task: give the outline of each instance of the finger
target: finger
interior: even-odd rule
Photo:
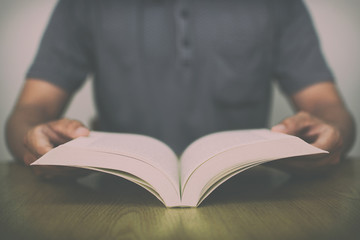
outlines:
[[[29,165],[34,162],[38,159],[38,156],[29,151],[26,151],[23,158],[23,163],[24,161],[25,165],[31,166]]]
[[[89,130],[84,127],[82,123],[74,120],[64,119],[37,126],[28,132],[25,137],[24,141],[25,145],[31,152],[39,157],[43,155],[49,151],[56,146],[64,143],[74,138],[82,135],[86,137],[89,133]]]
[[[88,128],[87,128],[80,122],[76,120],[73,120],[64,118],[60,120],[48,123],[49,128],[64,138],[73,139],[82,136],[88,136],[90,132]]]
[[[43,155],[49,151],[54,147],[49,138],[48,135],[44,134],[42,129],[44,125],[40,125],[32,129],[25,135],[24,140],[24,144],[27,150],[38,157],[42,156]]]
[[[273,126],[271,130],[275,132],[279,132],[297,136],[305,135],[307,131],[313,127],[318,123],[315,118],[311,117],[308,113],[304,112],[300,112],[295,115],[290,117],[283,120],[280,124]]]
[[[317,137],[315,141],[311,144],[313,145],[324,150],[326,150],[330,152],[333,152],[341,148],[342,143],[340,133],[337,129],[329,125],[325,124],[324,124],[314,129],[314,133]]]
[[[85,128],[83,124],[76,120],[62,119],[62,120],[51,122],[47,124],[42,124],[37,126],[33,128],[25,135],[24,140],[24,145],[27,150],[24,155],[23,160],[26,165],[30,164],[43,155],[52,149],[56,146],[64,143],[70,140],[75,137],[82,136],[87,136],[89,133],[89,129]]]
[[[56,147],[69,141],[73,139],[62,134],[57,132],[52,129],[52,127],[47,124],[42,128],[42,133],[48,140],[53,146],[54,147]]]

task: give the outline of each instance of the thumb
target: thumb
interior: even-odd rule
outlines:
[[[301,135],[303,132],[314,124],[314,122],[312,118],[308,113],[304,112],[300,112],[295,115],[287,118],[283,120],[280,124],[273,126],[271,130],[275,132],[279,132],[288,134],[293,135]]]
[[[271,131],[283,133],[287,133],[288,131],[288,130],[284,124],[280,123],[276,125],[271,128]]]
[[[77,127],[73,134],[74,138],[84,136],[88,136],[90,132],[89,129],[84,126],[80,126],[78,127]]]
[[[65,118],[60,120],[49,123],[49,126],[58,134],[68,138],[72,139],[83,136],[88,136],[90,133],[89,129],[84,126],[80,121]]]

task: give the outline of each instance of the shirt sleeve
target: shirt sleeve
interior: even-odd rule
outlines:
[[[75,0],[60,0],[56,6],[44,34],[36,56],[26,75],[27,78],[35,78],[44,80],[60,87],[69,92],[73,92],[79,88],[86,78],[87,74],[91,71],[90,50],[90,37],[86,30],[85,23],[85,12],[86,6],[81,6],[83,1]]]
[[[319,82],[330,81],[334,81],[333,76],[322,54],[319,41],[309,13],[302,0],[282,0],[280,4],[281,8],[278,16],[280,16],[279,21],[278,43],[277,48],[275,53],[276,57],[275,76],[278,81],[282,89],[287,95],[291,95],[306,87]]]

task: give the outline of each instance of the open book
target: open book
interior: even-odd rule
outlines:
[[[91,132],[89,137],[81,137],[54,148],[31,165],[47,165],[70,166],[90,169],[116,175],[129,180],[145,188],[153,194],[168,207],[196,207],[217,187],[222,183],[233,176],[247,169],[266,162],[278,159],[296,156],[328,153],[311,145],[296,137],[284,134],[272,132],[266,129],[242,130],[219,132],[208,135],[197,140],[187,147],[179,159],[167,145],[156,139],[146,136],[134,134]]]

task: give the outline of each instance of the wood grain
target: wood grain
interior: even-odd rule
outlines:
[[[260,166],[238,175],[224,184],[208,197],[199,208],[180,208],[166,209],[158,200],[145,190],[132,183],[117,177],[101,174],[93,174],[76,182],[49,182],[41,180],[34,176],[31,169],[14,163],[0,163],[0,239],[85,239],[89,240],[94,239],[268,239],[285,240],[300,239],[360,239],[360,158],[345,160],[331,175],[310,179],[295,179],[282,172]]]

